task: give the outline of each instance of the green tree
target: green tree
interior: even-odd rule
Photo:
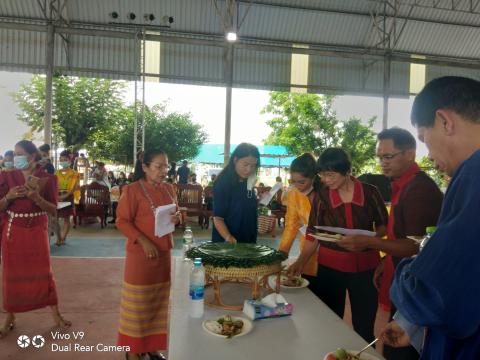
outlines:
[[[320,96],[313,94],[307,94],[280,92],[271,92],[269,103],[262,111],[263,114],[269,113],[275,116],[266,123],[272,128],[272,132],[267,138],[265,142],[269,144],[284,145],[292,154],[299,155],[306,151],[312,152],[318,154],[326,148],[339,145],[338,128],[338,121],[332,108],[333,100],[333,96]]]
[[[119,111],[123,106],[121,96],[125,87],[124,83],[104,79],[90,78],[80,78],[64,76],[55,76],[53,80],[52,125],[52,139],[59,144],[76,149],[91,145],[99,132],[104,132],[110,125],[118,120]],[[19,91],[11,96],[18,104],[21,110],[18,119],[26,123],[33,132],[43,131],[44,124],[45,77],[38,75],[33,77],[30,83],[22,85]]]
[[[133,163],[134,105],[126,106],[122,100],[122,93],[126,87],[125,83],[102,79],[78,78],[63,76],[56,76],[53,81],[54,93],[52,109],[52,135],[54,143],[75,149],[86,148],[91,157],[126,164]],[[207,137],[201,126],[192,122],[190,114],[174,113],[167,113],[165,104],[145,108],[145,148],[157,147],[164,149],[172,161],[194,158]],[[23,85],[18,93],[13,94],[13,98],[19,105],[22,112],[17,118],[29,125],[31,134],[43,130],[44,122],[45,80],[43,76],[35,76],[30,83]]]
[[[367,125],[363,124],[359,118],[353,117],[342,123],[341,127],[340,138],[341,138],[340,145],[351,157],[352,163],[352,167],[359,175],[365,167],[375,161],[376,135],[372,128],[376,118],[374,117],[368,120]]]
[[[201,126],[192,122],[190,114],[174,113],[168,113],[164,104],[151,107],[146,106],[144,111],[145,125],[145,148],[161,148],[167,153],[170,161],[178,161],[184,159],[191,159],[198,155],[201,146],[207,139],[207,135]],[[110,159],[122,163],[133,163],[133,143],[135,110],[133,104],[123,109],[119,121],[111,126],[106,133],[100,133],[95,135],[95,145],[90,151],[99,158]]]
[[[375,118],[368,120],[367,124],[363,124],[359,119],[354,117],[346,121],[339,121],[333,108],[333,96],[324,95],[277,92],[271,92],[269,102],[261,112],[275,116],[266,123],[271,127],[272,131],[266,140],[267,144],[285,145],[289,152],[297,156],[305,152],[312,152],[318,156],[323,150],[329,147],[341,147],[347,151],[352,158],[352,164],[355,170],[361,171],[364,166],[370,164],[375,154],[376,135],[372,129]]]
[[[417,161],[420,168],[428,174],[437,184],[440,188],[446,188],[448,185],[449,180],[448,176],[437,169],[433,161],[431,160],[426,156],[424,156],[418,161]]]

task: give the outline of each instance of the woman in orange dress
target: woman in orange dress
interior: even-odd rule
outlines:
[[[140,359],[142,354],[149,353],[151,358],[162,358],[158,352],[167,349],[168,317],[170,282],[171,250],[173,246],[172,233],[159,237],[154,235],[155,226],[154,217],[155,208],[163,205],[176,204],[176,196],[172,186],[165,182],[168,169],[168,156],[162,151],[151,150],[146,152],[142,160],[142,166],[143,176],[137,181],[124,187],[118,204],[116,226],[127,237],[126,256],[123,287],[121,297],[120,321],[118,341],[119,346],[128,347],[127,359]],[[175,210],[170,220],[174,223],[180,222],[180,213]]]
[[[298,233],[300,232],[300,251],[305,247],[305,236],[315,191],[319,189],[321,185],[316,170],[316,161],[312,154],[308,153],[304,153],[293,161],[290,168],[290,177],[293,188],[287,193],[287,210],[285,218],[285,227],[278,250],[289,253]],[[309,289],[316,294],[317,268],[318,268],[316,256],[312,255],[303,268],[301,275],[309,281]]]
[[[6,221],[2,229],[2,263],[3,307],[7,313],[7,317],[0,331],[0,338],[5,337],[13,328],[15,324],[15,313],[25,312],[49,306],[51,307],[54,320],[57,326],[70,326],[70,322],[64,319],[59,312],[56,288],[50,264],[50,250],[48,232],[48,214],[56,214],[57,196],[57,185],[55,176],[46,173],[37,163],[40,157],[37,149],[31,141],[22,140],[15,145],[14,170],[0,173],[0,211]]]

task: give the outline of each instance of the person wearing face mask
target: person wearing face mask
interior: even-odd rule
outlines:
[[[80,197],[79,182],[80,184],[80,177],[79,173],[71,168],[71,162],[67,151],[63,151],[60,155],[59,162],[60,169],[55,172],[58,180],[59,190],[59,201],[68,202],[72,205],[59,210],[57,216],[57,240],[56,245],[59,246],[64,245],[71,225],[70,221],[70,217],[75,216],[75,203],[79,201]],[[63,231],[60,226],[60,219],[63,219],[64,224]]]
[[[163,359],[162,355],[156,352],[167,350],[168,318],[169,306],[171,251],[173,244],[173,238],[171,232],[160,237],[155,236],[155,208],[164,205],[177,204],[176,194],[173,186],[165,182],[168,169],[168,158],[165,152],[160,150],[147,150],[141,160],[143,174],[137,181],[124,187],[117,208],[117,227],[127,238],[125,265],[121,303],[120,323],[117,346],[129,346],[130,350],[126,355],[126,359],[141,359],[143,353],[149,353],[147,359]],[[170,221],[176,224],[180,222],[180,211],[172,210]]]
[[[9,171],[13,169],[14,169],[14,161],[13,163],[14,152],[11,150],[7,151],[6,151],[4,155],[3,162],[2,171]]]
[[[57,182],[55,177],[45,172],[37,163],[40,158],[37,148],[31,141],[23,140],[15,145],[14,165],[16,169],[12,171],[0,173],[0,211],[6,219],[2,233],[2,259],[3,306],[7,314],[4,324],[0,329],[0,338],[5,337],[15,327],[15,313],[25,312],[50,306],[52,311],[53,318],[56,326],[67,327],[72,324],[63,318],[59,312],[56,288],[50,264],[50,251],[48,231],[48,214],[55,215],[57,204]]]
[[[49,144],[42,144],[38,149],[40,153],[41,157],[40,164],[46,172],[53,175],[55,173],[55,169],[51,161],[50,156],[50,151],[51,149]]]
[[[290,170],[290,177],[292,188],[288,193],[287,198],[287,211],[285,217],[285,227],[278,250],[288,253],[299,232],[301,233],[300,240],[300,250],[304,249],[305,241],[305,235],[315,190],[319,190],[320,183],[316,173],[316,161],[313,155],[309,153],[305,153],[298,157],[291,163]],[[316,293],[317,258],[313,254],[304,267],[301,275],[309,281],[309,287],[312,292]]]
[[[234,243],[238,242],[249,243],[256,243],[257,237],[257,202],[255,193],[253,187],[256,182],[256,174],[260,166],[260,156],[258,148],[251,144],[243,143],[238,145],[231,155],[229,162],[217,177],[213,187],[213,212],[214,226],[212,232],[212,242],[225,242]]]
[[[97,168],[94,170],[93,175],[94,179],[93,181],[101,185],[108,187],[109,189],[111,188],[111,184],[108,180],[108,175],[107,171],[105,167],[105,163],[101,162],[98,162]]]
[[[344,150],[337,148],[329,148],[322,153],[317,162],[317,170],[324,186],[319,192],[315,192],[309,219],[305,245],[298,259],[288,270],[288,275],[296,275],[300,274],[306,263],[314,253],[317,253],[318,268],[317,275],[317,293],[321,300],[342,319],[343,319],[347,289],[352,311],[352,321],[354,329],[365,341],[370,342],[374,340],[374,326],[378,305],[378,294],[373,282],[374,272],[380,261],[379,251],[370,250],[351,252],[339,246],[333,241],[319,240],[312,235],[319,231],[314,226],[327,226],[374,231],[378,237],[383,237],[386,233],[388,215],[383,199],[375,187],[361,182],[351,175],[351,162],[349,156]]]
[[[3,158],[1,162],[2,162],[1,172],[6,172],[11,171],[14,169],[14,165],[13,161],[14,153],[12,150],[7,150],[9,151],[6,151]],[[3,213],[0,213],[0,256],[1,254],[1,231],[2,227],[5,222],[6,219]]]

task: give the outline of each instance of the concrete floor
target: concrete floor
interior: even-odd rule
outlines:
[[[96,359],[121,359],[125,357],[122,353],[54,352],[51,347],[64,346],[70,342],[85,345],[95,345],[101,343],[108,345],[115,345],[120,299],[120,291],[123,269],[123,259],[73,258],[52,258],[52,264],[54,275],[56,279],[60,310],[66,319],[72,321],[72,326],[69,330],[56,329],[52,327],[53,323],[50,310],[47,308],[17,315],[16,328],[5,338],[0,340],[0,359],[26,359],[30,357],[40,360],[55,359],[86,359],[94,357]],[[42,335],[46,341],[45,346],[39,349],[31,346],[22,350],[17,345],[17,338],[21,335],[26,335],[31,338],[36,335]],[[73,340],[54,340],[51,333],[57,331],[63,334],[69,334]],[[83,331],[84,335],[82,340],[74,340],[72,334]],[[1,313],[0,320],[3,325],[5,314]]]
[[[120,352],[88,352],[70,351],[54,351],[70,343],[76,343],[87,346],[94,346],[98,344],[115,345],[116,341],[121,284],[123,273],[123,258],[106,256],[100,257],[95,257],[95,247],[90,245],[96,239],[112,242],[124,241],[123,237],[111,224],[105,229],[101,229],[97,223],[73,229],[70,234],[71,239],[85,239],[85,241],[72,241],[71,247],[89,247],[92,255],[86,257],[64,256],[55,256],[56,249],[52,245],[52,266],[57,285],[60,309],[64,316],[74,324],[67,330],[56,329],[52,327],[53,323],[49,309],[44,309],[17,315],[16,328],[4,339],[0,339],[0,360],[7,359],[25,359],[31,357],[39,360],[48,359],[120,359],[124,358],[124,354]],[[26,335],[31,338],[36,335],[42,335],[46,341],[45,346],[38,349],[32,346],[22,349],[17,345],[17,338],[21,335]],[[191,223],[195,236],[201,239],[210,238],[211,230],[200,230],[193,220]],[[277,229],[277,235],[275,239],[269,236],[261,238],[261,242],[276,247],[281,236],[282,229]],[[387,314],[379,310],[376,327],[376,332],[383,327],[387,320]],[[71,340],[60,340],[51,338],[55,331],[70,335]],[[345,322],[351,323],[349,304],[346,308]],[[177,247],[183,231],[177,230],[175,236]],[[4,324],[5,314],[0,312],[0,323]],[[80,337],[83,332],[83,339],[74,340],[74,335]],[[82,254],[90,254],[84,248]]]

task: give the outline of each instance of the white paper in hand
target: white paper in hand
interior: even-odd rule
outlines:
[[[282,183],[276,183],[271,189],[268,193],[265,194],[259,202],[262,206],[263,205],[267,206],[273,198],[278,191],[282,188]]]
[[[316,229],[322,230],[335,233],[341,234],[346,236],[363,235],[368,236],[372,236],[370,237],[376,236],[376,233],[372,231],[365,230],[359,229],[349,229],[337,227],[321,226],[315,226]]]
[[[171,216],[175,214],[176,210],[176,204],[170,204],[168,205],[160,206],[156,208],[155,215],[155,236],[160,237],[170,233],[174,232],[175,228],[175,224],[171,220]]]

